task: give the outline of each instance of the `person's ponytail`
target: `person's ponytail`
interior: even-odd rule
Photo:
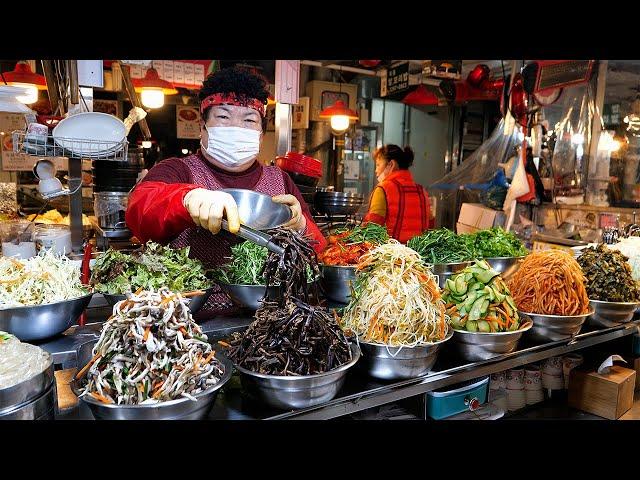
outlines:
[[[408,169],[413,163],[414,159],[414,153],[411,147],[409,146],[405,146],[403,150],[403,161],[401,165],[400,164],[400,168],[404,169]]]

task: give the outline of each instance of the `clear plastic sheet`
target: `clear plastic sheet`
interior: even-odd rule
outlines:
[[[562,107],[562,113],[560,121],[555,124],[554,129],[556,139],[552,159],[552,167],[555,180],[556,192],[560,194],[575,193],[579,189],[585,187],[586,167],[589,160],[592,121],[595,113],[595,106],[592,89],[589,83],[585,85],[567,88],[563,92],[559,102]]]
[[[463,202],[480,203],[484,192],[490,187],[493,178],[501,163],[506,163],[508,159],[516,153],[516,147],[522,144],[523,136],[521,128],[515,125],[511,118],[501,120],[489,138],[458,167],[430,186],[430,193],[436,196],[439,207],[436,214],[437,225],[454,229],[458,208]],[[508,177],[510,172],[506,171]]]

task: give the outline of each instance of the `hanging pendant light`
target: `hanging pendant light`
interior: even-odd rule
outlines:
[[[351,120],[357,120],[358,117],[356,112],[348,108],[342,100],[337,100],[334,104],[322,110],[319,115],[319,118],[329,118],[330,120],[331,128],[338,133],[342,133],[348,129]]]
[[[33,72],[28,62],[24,61],[20,61],[16,65],[13,71],[2,73],[2,77],[7,85],[22,87],[27,90],[26,95],[17,96],[16,99],[21,102],[28,105],[38,101],[38,90],[47,90],[47,84],[44,76]]]
[[[341,100],[337,100],[333,105],[325,108],[319,113],[319,119],[330,118],[330,124],[333,131],[338,135],[344,133],[349,128],[350,120],[358,120],[358,116],[356,112],[352,110]],[[339,84],[339,91],[341,94],[341,89],[342,81]]]
[[[135,91],[140,94],[142,104],[148,108],[161,108],[164,104],[164,95],[176,95],[179,91],[174,88],[173,84],[160,78],[156,69],[152,67],[147,70],[143,79],[132,79]]]

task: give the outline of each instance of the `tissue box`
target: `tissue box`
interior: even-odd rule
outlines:
[[[632,407],[636,378],[636,371],[613,364],[608,373],[599,374],[595,371],[588,371],[573,369],[570,375],[569,383],[568,406],[575,408],[612,420],[618,419]]]

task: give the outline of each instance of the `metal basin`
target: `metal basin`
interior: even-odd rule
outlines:
[[[231,378],[233,365],[230,360],[215,347],[216,357],[224,365],[224,374],[217,384],[194,396],[197,401],[184,398],[148,405],[126,405],[104,404],[87,395],[80,397],[80,401],[84,402],[90,409],[95,418],[101,420],[200,420],[206,418],[214,403],[220,388]],[[98,340],[93,340],[80,345],[77,349],[78,370],[80,371],[93,357],[92,350]],[[70,385],[73,392],[79,397],[85,379],[78,380],[74,374]]]
[[[205,304],[210,295],[212,294],[214,287],[212,286],[205,290],[203,295],[196,296],[186,299],[186,302],[191,313],[194,314],[198,312]],[[102,294],[109,305],[113,306],[118,302],[126,299],[126,295],[122,294],[112,294],[104,293]]]
[[[43,395],[51,386],[54,382],[54,372],[53,361],[50,353],[43,350],[44,355],[47,359],[47,367],[40,373],[28,379],[10,387],[0,389],[0,417],[10,411],[14,411],[21,405],[26,404]]]
[[[360,341],[359,343],[362,350],[362,360],[360,366],[372,377],[384,380],[391,380],[415,378],[427,374],[431,370],[437,358],[437,354],[442,344],[454,336],[451,327],[446,337],[441,341],[413,347],[390,347],[380,344],[368,343]]]
[[[589,316],[593,314],[593,310],[585,314],[569,316],[535,314],[526,312],[518,312],[521,314],[530,317],[533,322],[533,326],[527,333],[527,337],[538,342],[550,342],[570,339],[579,333],[583,324]]]
[[[460,355],[467,361],[481,361],[512,352],[516,350],[518,341],[522,337],[523,333],[532,328],[533,324],[529,318],[523,316],[524,321],[519,330],[511,332],[497,332],[493,333],[471,332],[464,330],[455,330],[454,336],[451,344]]]
[[[281,226],[291,219],[292,213],[291,209],[286,205],[276,203],[272,201],[271,196],[250,190],[242,189],[222,189],[221,191],[228,193],[234,198],[238,207],[240,222],[244,225],[257,230],[266,230]]]
[[[629,322],[633,317],[636,310],[640,305],[638,302],[611,302],[595,300],[590,300],[590,303],[595,312],[588,318],[587,323],[593,326],[607,328]]]
[[[14,335],[22,341],[31,341],[45,339],[62,333],[74,324],[89,304],[93,293],[74,299],[48,304],[0,309],[0,331],[5,331]]]
[[[256,373],[236,365],[235,369],[239,372],[243,389],[255,398],[275,408],[286,410],[307,408],[327,402],[333,399],[343,385],[347,371],[360,359],[360,350],[357,344],[351,343],[352,360],[345,364],[328,372],[314,375],[298,376],[279,376]]]
[[[520,257],[501,257],[485,258],[491,267],[499,273],[502,279],[506,281],[517,272],[525,257],[524,255]]]
[[[321,275],[321,284],[325,296],[332,301],[344,304],[348,304],[351,299],[351,286],[356,280],[356,266],[344,266],[324,265],[320,265]]]
[[[10,410],[0,412],[0,420],[53,420],[55,416],[56,392],[55,381],[49,385],[47,389],[36,398],[28,401]]]
[[[440,288],[444,289],[446,284],[446,280],[449,279],[458,272],[469,266],[474,263],[471,261],[464,262],[432,264],[433,268],[432,269],[433,273],[438,276],[438,283]]]
[[[251,285],[231,284],[219,283],[219,286],[229,295],[231,299],[237,306],[249,310],[254,311],[261,307],[261,302],[265,295],[265,291],[266,287],[263,285]],[[277,286],[271,286],[269,289],[268,299],[275,300],[279,298],[279,290]],[[308,286],[311,287],[314,283],[309,281]]]

